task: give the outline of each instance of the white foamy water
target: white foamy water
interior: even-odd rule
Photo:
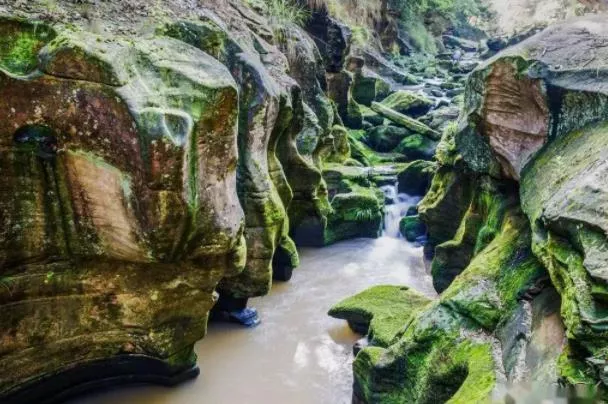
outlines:
[[[258,308],[263,322],[256,329],[247,329],[231,324],[210,324],[208,336],[196,345],[201,373],[197,379],[174,388],[148,386],[124,388],[75,400],[70,404],[258,404],[351,404],[352,386],[352,345],[360,336],[350,331],[345,322],[328,317],[327,312],[331,306],[344,298],[364,290],[371,286],[383,284],[408,285],[431,297],[436,296],[424,265],[422,249],[400,239],[383,237],[379,239],[358,239],[319,249],[306,248],[301,250],[301,266],[294,273],[292,282],[274,285],[269,296],[250,300],[252,305]]]
[[[399,227],[401,219],[405,216],[410,207],[415,206],[421,201],[420,197],[407,195],[409,194],[398,193],[398,184],[381,187],[387,201],[387,204],[385,208],[385,215],[383,229],[383,236],[394,238],[402,238]]]

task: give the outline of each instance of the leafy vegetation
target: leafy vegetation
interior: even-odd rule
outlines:
[[[309,13],[306,7],[292,0],[247,0],[248,4],[252,7],[261,11],[269,20],[270,24],[274,27],[283,27],[290,24],[294,24],[300,26],[304,25],[309,17]]]

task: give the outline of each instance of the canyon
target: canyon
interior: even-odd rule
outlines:
[[[539,5],[529,14],[473,0],[417,10],[395,0],[338,3],[277,0],[78,1],[56,0],[42,3],[0,2],[0,223],[0,401],[8,403],[109,402],[162,402],[441,403],[522,402],[544,389],[603,397],[607,379],[608,330],[606,312],[606,154],[608,30],[602,2],[576,2],[540,22]],[[169,390],[147,387],[104,392],[117,384],[177,386]],[[526,17],[533,25],[519,26]]]

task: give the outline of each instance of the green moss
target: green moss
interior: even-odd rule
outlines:
[[[333,306],[328,313],[331,317],[347,320],[353,330],[365,334],[369,333],[370,341],[375,345],[387,347],[400,330],[404,327],[414,314],[426,306],[431,301],[417,292],[406,287],[396,286],[375,286],[347,299]]]
[[[449,167],[440,167],[434,177],[429,190],[422,201],[418,204],[420,216],[427,226],[429,233],[429,242],[433,245],[437,245],[454,238],[462,219],[470,204],[473,192],[472,184],[476,178],[457,170],[454,170]]]
[[[431,185],[432,179],[437,170],[437,165],[436,163],[423,160],[417,160],[408,164],[398,175],[398,184],[399,192],[405,193],[411,195],[425,195]]]
[[[346,192],[336,194],[331,201],[332,212],[327,216],[327,224],[324,236],[325,244],[330,244],[338,241],[355,237],[379,237],[383,217],[384,199],[383,195],[377,188],[369,186],[361,186],[355,182],[346,180],[346,182],[340,185]]]
[[[511,210],[506,215],[500,233],[487,247],[474,257],[470,264],[454,281],[450,287],[442,294],[441,302],[458,312],[473,319],[488,331],[493,331],[500,319],[515,309],[519,297],[546,273],[544,269],[530,250],[531,238],[526,219],[516,210]]]
[[[439,162],[443,165],[449,165],[453,166],[456,162],[458,155],[455,142],[456,133],[458,132],[458,122],[451,122],[446,128],[439,143],[436,148],[436,157]]]
[[[364,402],[395,404],[400,403],[422,403],[427,404],[443,402],[466,403],[485,402],[490,396],[496,383],[495,366],[492,354],[492,347],[488,342],[466,340],[455,330],[459,322],[466,325],[466,319],[459,320],[441,306],[431,305],[414,317],[398,335],[393,344],[386,349],[371,347],[363,349],[357,356],[353,365],[355,376],[354,394]]]
[[[410,160],[429,160],[434,159],[437,142],[434,141],[425,136],[419,134],[415,134],[405,138],[394,150],[394,152],[404,154]]]
[[[424,236],[426,233],[426,228],[425,224],[421,220],[418,215],[414,216],[407,216],[401,219],[400,224],[400,232],[408,241],[413,242],[421,236]]]
[[[400,113],[414,117],[421,116],[428,112],[434,105],[432,101],[427,98],[410,91],[404,90],[398,90],[381,101],[381,104]]]
[[[579,353],[575,353],[571,346],[568,344],[560,356],[557,363],[559,376],[567,383],[571,385],[577,385],[582,384],[591,385],[595,385],[597,382],[587,363],[586,363],[580,359],[581,355]]]
[[[34,71],[38,65],[38,53],[45,44],[53,39],[56,34],[52,29],[43,24],[35,22],[28,22],[16,19],[0,18],[0,53],[0,67],[13,74],[20,75],[26,75]]]
[[[568,338],[575,340],[585,348],[591,356],[601,353],[608,339],[608,309],[603,278],[606,259],[605,216],[602,212],[606,210],[605,197],[606,182],[601,167],[604,163],[605,142],[608,124],[602,124],[588,127],[554,139],[526,168],[522,174],[521,189],[522,205],[532,224],[534,233],[533,250],[548,270],[553,284],[561,296],[561,315],[566,326]]]
[[[351,149],[351,153],[352,157],[364,165],[368,167],[379,165],[383,165],[407,161],[406,157],[397,153],[381,153],[377,152],[372,149],[362,141],[365,137],[366,132],[363,130],[349,130],[349,141]]]

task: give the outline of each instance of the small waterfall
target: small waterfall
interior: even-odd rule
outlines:
[[[421,198],[398,192],[398,182],[393,185],[387,185],[380,188],[384,193],[386,202],[384,223],[383,228],[383,237],[400,238],[402,237],[399,226],[401,219],[405,216],[410,207],[415,206],[420,202]]]

